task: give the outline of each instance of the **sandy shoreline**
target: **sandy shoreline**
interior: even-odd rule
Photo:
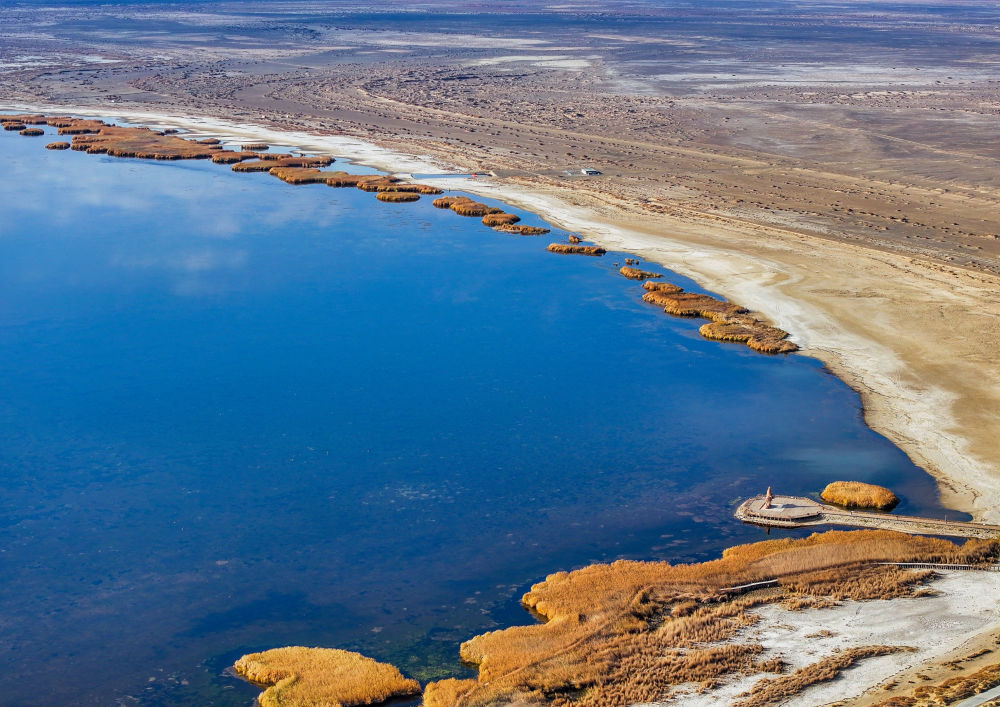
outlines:
[[[978,329],[983,340],[971,343],[988,353],[1000,301],[989,303],[996,308],[982,310],[983,281],[1000,288],[991,276],[948,270],[932,263],[922,264],[911,258],[721,218],[712,221],[631,214],[624,204],[600,203],[584,192],[518,180],[450,178],[433,182],[442,187],[494,198],[541,215],[552,224],[577,232],[607,248],[641,255],[769,317],[803,348],[803,353],[818,358],[862,396],[867,424],[890,439],[939,480],[944,503],[986,521],[1000,521],[1000,469],[994,461],[998,443],[993,429],[976,424],[976,416],[990,415],[990,399],[1000,401],[1000,380],[992,380],[971,356],[942,359],[948,347],[927,351],[934,338],[953,337],[953,327],[946,321],[938,322],[939,334],[918,311],[921,305],[948,305],[992,320]],[[152,125],[178,127],[200,134],[240,140],[254,139],[342,156],[351,161],[392,173],[460,172],[427,156],[403,154],[356,138],[279,130],[244,122],[129,111],[120,113],[69,106],[12,104],[1,110],[112,116]],[[982,410],[970,409],[969,392],[977,395]],[[753,237],[764,230],[767,237]]]

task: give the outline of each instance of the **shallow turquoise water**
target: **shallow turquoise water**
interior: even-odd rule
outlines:
[[[932,480],[862,423],[857,396],[816,362],[801,356],[771,357],[699,337],[698,321],[669,318],[641,301],[642,287],[617,275],[622,253],[598,259],[552,255],[544,247],[566,234],[530,238],[502,235],[430,203],[384,204],[360,190],[286,185],[271,177],[200,162],[158,163],[43,150],[46,139],[1,133],[8,185],[0,194],[0,512],[0,662],[18,679],[0,692],[0,704],[248,704],[258,690],[222,673],[243,652],[290,644],[341,646],[394,662],[421,679],[459,672],[458,642],[478,632],[531,618],[516,605],[522,591],[549,572],[620,557],[689,561],[710,558],[730,544],[764,538],[763,531],[732,520],[735,501],[772,485],[782,492],[809,494],[842,477],[891,485],[904,499],[899,511],[943,516]]]

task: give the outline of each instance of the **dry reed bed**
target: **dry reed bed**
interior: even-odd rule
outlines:
[[[692,565],[623,561],[552,574],[524,595],[523,604],[546,619],[545,623],[514,627],[477,636],[461,645],[461,659],[479,665],[478,680],[445,680],[429,683],[424,696],[427,707],[481,707],[503,703],[548,703],[561,707],[617,707],[662,699],[677,687],[694,683],[708,690],[730,676],[782,672],[786,666],[778,659],[763,659],[761,645],[739,641],[739,630],[758,621],[754,607],[796,599],[828,603],[841,599],[908,596],[932,574],[873,564],[885,561],[980,563],[995,561],[1000,555],[1000,541],[971,540],[960,546],[946,540],[876,530],[820,532],[803,539],[784,538],[730,548],[717,560]],[[836,678],[840,672],[861,659],[894,651],[900,647],[873,646],[846,650],[791,674],[761,681],[743,696],[742,707],[770,704],[819,682]],[[350,674],[348,689],[324,684],[323,691],[340,689],[375,700],[383,693]],[[776,577],[778,586],[738,597],[725,588]],[[285,680],[290,672],[267,673],[269,680]],[[316,701],[283,701],[283,705],[328,704]],[[264,675],[263,671],[240,671],[244,674]],[[314,697],[305,691],[302,700]]]
[[[1000,663],[987,666],[967,675],[951,677],[936,685],[922,685],[914,689],[910,695],[897,696],[878,703],[875,707],[936,707],[953,704],[983,692],[1000,684]]]
[[[0,123],[5,131],[21,131],[27,128],[24,123],[14,122],[9,121],[7,122]]]
[[[420,194],[414,192],[392,191],[381,191],[376,194],[377,199],[384,202],[395,203],[413,202],[420,200]]]
[[[704,318],[712,321],[700,327],[699,332],[703,337],[711,340],[742,343],[759,352],[772,354],[789,353],[798,350],[798,346],[787,340],[788,333],[759,319],[742,306],[702,294],[684,292],[682,288],[669,283],[657,283],[646,281],[643,288],[648,291],[642,296],[644,301],[662,307],[666,313],[674,316]],[[630,277],[626,272],[642,273],[647,277],[652,274],[626,266],[621,269],[623,275]]]
[[[492,228],[497,232],[528,236],[535,236],[547,234],[551,231],[547,228],[517,224],[501,224]]]
[[[415,680],[405,678],[396,667],[376,661],[356,653],[335,649],[293,646],[245,655],[235,663],[234,668],[238,674],[259,685],[268,687],[258,698],[261,707],[321,707],[351,706],[381,703],[391,698],[419,694],[421,685]]]
[[[562,254],[578,254],[590,256],[602,256],[607,252],[603,247],[596,246],[572,245],[552,243],[546,248],[550,252]]]
[[[898,646],[866,646],[848,649],[797,670],[795,673],[777,678],[761,680],[753,689],[740,696],[744,698],[734,704],[734,707],[767,707],[799,693],[809,686],[836,679],[842,671],[851,667],[864,658],[883,656],[911,649]]]
[[[261,152],[268,151],[270,148],[269,144],[265,143],[249,143],[241,145],[241,150],[245,152]]]
[[[53,150],[66,150],[70,148],[70,142],[53,142],[46,145],[46,149]]]
[[[232,166],[232,170],[238,172],[266,172],[278,168],[315,168],[328,166],[334,162],[333,157],[325,156],[302,157],[269,155],[260,155],[261,159],[240,161]]]
[[[662,278],[663,277],[662,273],[659,273],[647,271],[626,265],[619,270],[620,274],[629,279],[638,280],[645,280]]]
[[[433,205],[438,208],[448,208],[460,215],[474,217],[483,217],[493,214],[500,214],[504,213],[501,209],[484,204],[463,196],[445,196],[434,200]]]
[[[43,129],[37,128],[25,128],[19,131],[20,136],[41,136],[45,134]]]
[[[888,510],[895,507],[899,502],[899,498],[890,490],[882,486],[853,481],[836,481],[827,485],[821,495],[824,501],[849,508],[872,508],[882,510]]]
[[[489,227],[493,227],[511,225],[518,223],[520,221],[520,217],[514,214],[503,212],[502,213],[490,214],[485,215],[482,219],[482,223]]]

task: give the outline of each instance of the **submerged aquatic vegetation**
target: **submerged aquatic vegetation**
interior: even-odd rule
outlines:
[[[854,481],[838,481],[828,484],[820,496],[826,501],[849,508],[872,508],[882,510],[887,510],[896,506],[899,502],[899,498],[890,490],[882,486]]]
[[[293,646],[245,655],[235,663],[234,668],[238,674],[257,684],[270,686],[259,697],[260,707],[351,706],[381,703],[391,698],[420,693],[420,684],[415,680],[405,678],[396,667],[352,652],[336,649]]]

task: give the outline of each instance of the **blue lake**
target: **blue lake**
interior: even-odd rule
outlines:
[[[458,643],[478,632],[532,619],[517,604],[522,592],[549,572],[622,557],[690,561],[712,558],[729,545],[767,537],[731,518],[736,500],[773,486],[784,493],[810,494],[842,477],[886,484],[905,498],[899,511],[943,516],[933,481],[862,421],[858,396],[815,361],[800,355],[773,357],[700,338],[697,321],[671,318],[641,301],[642,288],[616,274],[625,254],[593,258],[549,254],[544,247],[566,233],[534,238],[503,235],[423,200],[414,204],[385,204],[359,190],[287,185],[266,174],[238,174],[208,162],[150,162],[44,150],[47,139],[1,132],[7,179],[0,195],[0,387],[0,662],[11,677],[0,694],[2,705],[248,705],[259,690],[223,673],[244,652],[292,644],[344,647],[392,662],[420,680],[470,672],[458,663]]]

